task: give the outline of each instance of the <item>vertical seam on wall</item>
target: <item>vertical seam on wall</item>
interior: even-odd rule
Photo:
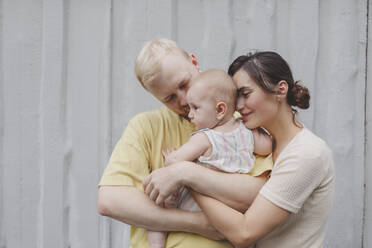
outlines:
[[[114,10],[113,12],[114,5],[114,1],[112,0],[110,2],[110,50],[109,48],[110,56],[110,61],[109,59],[110,65],[110,72],[108,96],[107,96],[109,100],[109,121],[110,119],[108,134],[108,142],[107,152],[105,155],[109,157],[111,153],[112,149],[112,141],[113,119],[113,96],[112,98],[113,92],[113,63],[113,58],[114,36]],[[112,223],[111,219],[108,223],[109,235],[108,242],[109,240],[108,246],[111,247],[112,245]]]
[[[3,153],[4,145],[4,103],[5,103],[4,98],[4,94],[2,62],[2,39],[0,39],[0,96],[1,94],[0,101],[0,185],[1,183],[0,191],[1,189],[0,196],[0,248],[5,248],[6,244],[4,232],[5,227],[4,222],[4,213],[3,215],[4,207],[4,198],[3,194],[4,190],[3,169],[4,165]],[[1,36],[3,35],[3,14],[0,10],[0,32]],[[3,1],[1,0],[0,1],[0,9],[1,11],[2,9]]]
[[[41,75],[39,95],[39,107],[38,105],[39,116],[38,120],[39,124],[39,170],[39,187],[40,195],[38,211],[37,218],[37,247],[44,247],[44,219],[43,212],[44,214],[45,191],[45,180],[44,182],[45,174],[45,159],[44,146],[45,142],[44,127],[44,122],[45,118],[44,111],[44,100],[45,78],[45,34],[46,30],[45,24],[46,20],[45,6],[45,1],[43,1],[41,6],[42,10],[42,20],[41,24],[42,28],[41,33],[41,64],[40,73]]]
[[[320,51],[321,41],[320,43],[321,35],[321,14],[320,1],[318,1],[318,7],[317,11],[318,16],[317,23],[317,35],[316,54],[314,66],[315,68],[314,75],[315,75],[313,84],[313,93],[311,96],[312,100],[311,98],[313,108],[312,113],[312,118],[311,129],[314,130],[319,131],[317,130],[316,129],[316,113],[318,109],[316,104],[317,100],[317,94],[314,93],[317,92],[317,87],[319,87],[318,83],[319,77],[319,61]]]
[[[367,150],[367,140],[368,142],[367,135],[367,95],[368,91],[367,90],[368,86],[367,82],[368,78],[368,38],[369,32],[368,34],[369,22],[369,0],[366,1],[367,6],[366,21],[366,38],[365,59],[365,82],[364,103],[364,172],[366,172],[367,164],[366,158]],[[367,177],[367,173],[364,173],[363,195],[363,208],[362,229],[362,238],[361,242],[362,244],[362,248],[364,247],[365,225],[366,221],[365,220],[367,208],[367,198],[366,200],[367,194],[366,189]]]
[[[234,19],[234,2],[233,0],[229,0],[228,13],[229,20],[231,29],[230,30],[231,37],[231,42],[229,50],[229,55],[228,62],[227,66],[228,66],[233,62],[233,58],[235,54],[236,50],[236,46],[237,42],[236,37],[236,29]]]
[[[105,8],[104,15],[104,28],[103,26],[104,33],[102,53],[103,54],[102,71],[102,81],[103,83],[100,89],[101,93],[99,96],[99,103],[103,102],[103,107],[99,107],[100,110],[99,115],[100,123],[98,131],[99,137],[103,140],[102,144],[97,144],[101,147],[104,146],[98,154],[97,162],[99,161],[97,169],[100,175],[102,173],[101,166],[106,163],[110,155],[110,151],[112,150],[112,125],[113,121],[112,114],[112,78],[113,70],[112,66],[113,62],[113,5],[113,0],[108,0],[108,10]],[[108,248],[112,246],[112,221],[98,216],[98,221],[100,226],[98,236],[102,238],[99,239],[99,247]]]
[[[65,0],[67,1],[63,1],[63,22],[62,53],[62,66],[61,101],[61,116],[63,128],[63,142],[65,146],[63,153],[63,166],[62,183],[63,195],[62,199],[63,209],[62,226],[63,234],[63,247],[67,248],[71,247],[69,234],[70,218],[69,193],[69,174],[71,162],[72,153],[69,141],[68,112],[67,100],[68,94],[68,52],[68,22],[70,7],[70,0]]]
[[[175,1],[171,1],[171,36],[172,40],[174,40],[178,42],[178,0],[173,0]]]

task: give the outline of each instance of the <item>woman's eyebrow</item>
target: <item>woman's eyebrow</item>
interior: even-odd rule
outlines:
[[[237,90],[238,94],[245,90],[252,90],[250,87],[246,86],[244,87],[242,87]]]

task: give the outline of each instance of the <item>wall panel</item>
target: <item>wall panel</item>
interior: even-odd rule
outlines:
[[[143,44],[152,38],[165,37],[176,40],[186,51],[195,53],[203,70],[217,68],[226,70],[234,58],[253,49],[278,51],[288,61],[292,68],[295,79],[301,80],[311,92],[311,107],[306,111],[299,111],[300,118],[307,126],[326,140],[334,152],[336,172],[336,193],[326,238],[326,247],[369,247],[371,243],[371,189],[372,175],[369,166],[371,162],[371,116],[370,63],[371,51],[367,47],[371,38],[367,38],[367,25],[370,20],[367,0],[292,1],[258,0],[191,0],[187,1],[171,0],[72,0],[0,0],[0,219],[0,248],[45,247],[87,247],[120,248],[129,246],[129,227],[122,223],[99,216],[96,209],[97,184],[109,158],[111,152],[131,117],[139,112],[161,106],[159,102],[141,87],[134,74],[134,61]]]
[[[367,59],[367,63],[365,65],[366,72],[365,93],[365,102],[364,109],[366,117],[365,122],[365,128],[366,132],[365,137],[365,161],[364,165],[365,171],[364,177],[365,195],[363,235],[363,247],[372,247],[372,179],[372,136],[372,61],[372,51],[371,47],[372,41],[372,20],[370,17],[367,24],[368,31],[368,35],[364,41],[367,45],[366,54]],[[367,2],[370,11],[372,7],[371,0]]]
[[[28,2],[12,1],[2,1],[2,72],[4,96],[4,110],[3,114],[4,120],[3,153],[3,172],[4,176],[2,181],[4,193],[3,198],[4,202],[3,209],[6,247],[35,247],[37,243],[37,228],[40,192],[40,148],[40,116],[39,109],[40,105],[41,67],[42,7],[41,1]]]

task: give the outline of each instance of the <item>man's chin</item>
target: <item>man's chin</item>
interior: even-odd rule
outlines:
[[[189,117],[188,118],[188,114],[186,115],[179,115],[188,121],[190,122],[191,121]]]
[[[181,111],[183,110],[174,110],[173,108],[173,111],[183,118],[189,121],[190,121],[189,116],[188,118],[189,111],[188,109],[186,110]]]
[[[190,112],[186,111],[180,111],[178,112],[179,116],[180,116],[185,119],[189,121],[190,121],[189,116],[188,118],[188,113]]]

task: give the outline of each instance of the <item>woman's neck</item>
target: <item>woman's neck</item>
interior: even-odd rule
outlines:
[[[273,161],[275,162],[277,158],[281,152],[285,147],[303,128],[301,124],[294,120],[292,111],[285,111],[285,113],[278,113],[277,118],[269,123],[266,128],[273,137]]]

